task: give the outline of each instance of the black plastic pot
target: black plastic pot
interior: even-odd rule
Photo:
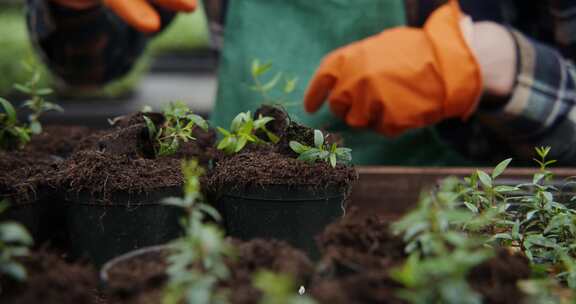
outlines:
[[[37,241],[40,229],[40,221],[42,212],[42,208],[38,202],[29,203],[16,205],[10,205],[7,210],[0,214],[0,222],[8,221],[12,221],[17,222],[24,226],[33,238]]]
[[[86,258],[98,267],[112,258],[137,249],[166,243],[182,234],[180,219],[183,214],[182,210],[176,207],[164,205],[160,203],[163,198],[174,196],[181,196],[181,188],[167,188],[162,190],[147,194],[130,195],[126,193],[120,193],[112,196],[111,203],[104,204],[95,200],[90,195],[80,194],[76,201],[69,205],[67,217],[67,224],[70,235],[70,252],[73,258]]]
[[[104,288],[108,288],[110,275],[109,274],[112,269],[118,265],[130,260],[145,256],[151,254],[161,256],[162,252],[166,251],[168,247],[165,245],[157,245],[134,250],[116,257],[108,261],[104,264],[100,270],[99,275],[100,283]]]
[[[315,237],[324,230],[326,226],[343,215],[344,211],[344,202],[347,191],[334,188],[320,189],[314,189],[310,187],[300,187],[281,185],[271,185],[269,186],[255,186],[244,191],[225,191],[218,200],[218,207],[223,215],[225,227],[228,235],[244,240],[248,240],[256,238],[275,239],[286,241],[297,248],[304,250],[313,259],[318,259],[319,253],[315,241]]]

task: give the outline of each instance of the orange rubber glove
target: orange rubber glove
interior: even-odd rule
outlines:
[[[453,0],[436,10],[429,18],[423,29],[402,27],[385,31],[377,35],[344,47],[329,54],[323,61],[311,82],[305,97],[305,107],[308,112],[316,112],[328,98],[332,113],[342,118],[352,127],[369,127],[388,136],[396,136],[409,129],[431,125],[447,118],[457,117],[465,119],[474,112],[483,88],[481,72],[477,61],[465,39],[460,27],[460,22],[463,17],[457,2]]]
[[[109,8],[131,26],[142,32],[151,33],[160,30],[161,26],[161,20],[159,14],[147,0],[59,0],[50,0],[62,6],[78,10],[91,8],[96,6],[103,2]],[[191,12],[195,10],[197,6],[197,0],[153,0],[152,2],[162,7],[172,11],[176,11]]]

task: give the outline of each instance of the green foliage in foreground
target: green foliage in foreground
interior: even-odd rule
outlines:
[[[507,168],[511,160],[506,160],[497,165],[491,173],[479,170],[465,179],[446,179],[439,189],[422,198],[418,208],[394,225],[397,232],[403,235],[407,245],[406,249],[411,255],[404,266],[393,271],[392,275],[406,287],[399,295],[413,303],[424,303],[426,299],[434,299],[445,303],[478,303],[481,299],[468,288],[464,274],[490,256],[489,249],[504,247],[525,255],[532,263],[534,278],[519,284],[530,297],[529,303],[559,302],[553,291],[563,286],[576,290],[576,212],[563,203],[557,201],[563,192],[552,184],[554,176],[548,167],[556,161],[548,159],[550,147],[536,148],[539,171],[535,173],[530,183],[515,185],[502,185],[497,179]],[[453,295],[454,288],[459,289],[459,302],[454,302]],[[446,290],[444,283],[449,281],[452,289]]]
[[[15,280],[22,281],[26,280],[26,270],[15,258],[27,255],[30,247],[33,243],[32,237],[22,225],[14,222],[4,222],[0,224],[0,275],[5,275]],[[5,201],[0,201],[0,214],[8,208],[8,203]],[[0,294],[1,292],[1,285],[0,287]]]
[[[182,221],[182,225],[185,231],[185,235],[169,244],[170,255],[168,259],[169,265],[167,269],[169,280],[164,292],[163,303],[168,304],[192,303],[203,304],[228,303],[225,291],[218,289],[217,282],[228,277],[229,271],[224,261],[226,257],[233,254],[231,245],[224,240],[224,233],[214,224],[204,223],[208,218],[219,221],[221,217],[216,210],[205,202],[200,186],[200,178],[205,171],[198,164],[196,160],[183,163],[183,172],[185,179],[184,198],[170,198],[163,200],[165,204],[179,207],[186,210],[186,216]]]
[[[307,146],[296,141],[291,141],[289,144],[292,150],[299,155],[298,159],[309,162],[323,161],[328,163],[335,168],[338,163],[347,163],[352,162],[351,149],[342,147],[338,147],[336,143],[329,145],[325,143],[328,136],[324,136],[320,130],[314,130],[314,147]]]

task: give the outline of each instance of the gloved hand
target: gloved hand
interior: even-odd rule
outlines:
[[[109,8],[131,26],[142,32],[149,33],[158,31],[161,26],[161,22],[159,14],[147,0],[58,0],[50,0],[53,2],[65,7],[81,10],[97,6],[102,3]],[[153,0],[152,2],[160,6],[169,10],[179,12],[179,11],[190,12],[194,11],[197,6],[197,0]]]
[[[402,27],[388,30],[377,35],[341,48],[328,55],[323,61],[311,82],[305,97],[305,107],[308,112],[316,112],[327,99],[333,113],[342,118],[352,127],[369,127],[388,136],[396,136],[409,129],[427,126],[448,118],[458,117],[465,119],[474,112],[483,88],[481,72],[477,61],[466,40],[460,24],[463,19],[458,3],[454,0],[436,10],[429,18],[423,29]]]

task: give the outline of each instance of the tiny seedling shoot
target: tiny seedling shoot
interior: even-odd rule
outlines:
[[[257,131],[261,131],[265,133],[268,141],[276,144],[279,140],[278,136],[269,131],[266,127],[266,125],[275,119],[271,117],[266,117],[261,115],[256,119],[253,118],[251,112],[245,112],[243,113],[239,113],[232,121],[229,131],[223,128],[219,127],[216,129],[224,136],[219,142],[217,148],[223,151],[227,154],[232,154],[240,152],[248,143],[262,144],[267,141],[255,135]]]
[[[22,64],[32,75],[30,80],[22,84],[15,84],[14,88],[29,97],[22,105],[30,110],[27,123],[23,123],[18,120],[17,112],[13,105],[6,99],[0,98],[0,149],[4,150],[21,149],[30,141],[32,135],[36,135],[42,133],[42,126],[39,120],[44,113],[50,111],[64,111],[59,105],[46,100],[46,96],[53,93],[52,89],[38,87],[42,76],[39,68],[26,62]]]
[[[24,256],[28,254],[29,247],[33,244],[32,238],[23,226],[14,222],[4,222],[0,224],[0,276],[4,275],[14,280],[21,281],[26,280],[26,269],[15,259],[18,257]],[[8,203],[5,201],[0,201],[0,213],[3,213],[8,207]],[[0,286],[0,293],[2,293],[2,286]]]
[[[175,154],[182,144],[195,139],[193,136],[193,131],[196,126],[206,131],[208,130],[208,123],[200,116],[193,113],[188,106],[181,102],[175,102],[166,107],[163,112],[165,120],[161,127],[157,127],[151,119],[146,116],[144,118],[150,139],[155,145],[154,151],[157,156],[165,156]]]
[[[224,234],[216,225],[204,222],[208,216],[214,220],[220,220],[220,216],[216,210],[206,203],[200,189],[200,176],[205,172],[194,159],[183,164],[183,172],[185,179],[184,198],[169,198],[164,201],[165,204],[179,207],[186,210],[186,215],[182,220],[182,225],[185,231],[185,235],[169,244],[170,255],[168,259],[169,265],[167,269],[169,280],[164,292],[163,303],[168,304],[192,303],[197,304],[228,303],[225,292],[216,286],[217,282],[228,277],[229,271],[225,262],[225,257],[232,255],[232,247],[224,238]]]
[[[314,130],[314,147],[307,146],[296,141],[291,141],[289,144],[291,149],[299,155],[297,159],[309,162],[323,161],[330,164],[333,168],[339,163],[348,163],[352,161],[351,149],[342,147],[338,147],[336,143],[330,145],[326,143],[327,136],[326,136],[319,130]]]

